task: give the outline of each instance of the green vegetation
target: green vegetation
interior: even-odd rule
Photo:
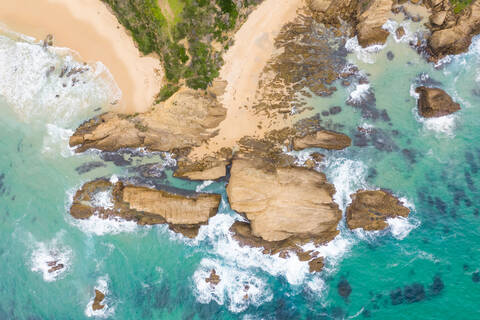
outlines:
[[[228,48],[232,30],[234,29],[241,18],[240,10],[233,0],[102,0],[112,8],[120,23],[130,31],[141,52],[145,54],[154,53],[158,54],[163,62],[167,83],[160,91],[157,97],[157,101],[164,101],[178,90],[183,83],[194,89],[205,89],[218,74],[220,67],[223,63],[221,52],[216,51],[212,45],[213,41],[217,42],[219,48]],[[259,2],[262,0],[243,0],[241,6],[245,7]],[[157,1],[161,1],[161,9]]]
[[[459,13],[469,5],[472,1],[473,0],[450,0],[451,3],[454,9],[454,11],[456,14]]]

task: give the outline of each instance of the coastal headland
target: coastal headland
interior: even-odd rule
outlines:
[[[191,72],[202,72],[194,68],[196,61],[190,50],[200,42],[207,47],[206,40],[189,38],[189,32],[178,43],[189,43],[176,48],[186,56],[178,66],[182,77],[176,78],[170,74],[171,65],[165,65],[166,79],[162,85],[170,92],[154,103],[150,95],[150,81],[145,89],[135,84],[126,90],[142,97],[137,104],[134,97],[126,101],[125,112],[109,112],[96,116],[80,125],[70,139],[70,146],[78,152],[94,149],[113,152],[126,148],[144,148],[148,151],[170,152],[177,161],[175,176],[195,180],[228,179],[227,196],[232,208],[246,219],[234,223],[230,230],[241,244],[264,248],[264,253],[288,255],[288,251],[295,252],[302,261],[310,261],[311,271],[320,271],[324,263],[317,251],[303,252],[301,245],[312,242],[319,246],[330,241],[338,234],[338,226],[344,216],[350,229],[385,230],[389,218],[408,217],[410,210],[390,192],[383,190],[361,190],[351,196],[352,202],[344,214],[333,198],[336,190],[319,168],[322,157],[316,149],[338,151],[348,148],[352,142],[349,136],[326,127],[320,118],[309,113],[308,98],[314,96],[328,96],[336,92],[335,81],[369,83],[356,67],[348,63],[344,49],[347,38],[356,37],[362,48],[385,43],[390,34],[383,26],[393,15],[400,14],[413,21],[419,17],[407,15],[403,1],[383,0],[265,0],[252,7],[245,8],[229,28],[222,29],[222,42],[216,42],[211,48],[198,51],[209,53],[208,58],[222,56],[222,61],[208,75],[218,74],[210,82],[207,76],[196,82]],[[168,223],[173,230],[194,237],[200,225],[206,224],[218,206],[219,196],[198,194],[187,197],[136,186],[113,185],[99,181],[86,183],[78,194],[70,212],[74,217],[84,219],[94,214],[105,218],[114,213],[99,212],[96,206],[85,208],[83,202],[95,197],[97,183],[106,190],[123,190],[112,206],[126,208],[123,217],[142,223],[156,214],[154,223]],[[427,25],[430,31],[424,38],[410,45],[431,61],[437,61],[447,55],[465,51],[477,29],[480,6],[476,0],[459,12],[446,0],[428,0],[423,2],[421,11],[430,14]],[[440,115],[459,110],[451,99],[442,94]],[[298,163],[293,153],[304,149],[311,154],[311,159],[303,164]],[[117,21],[108,23],[117,37],[130,39]],[[142,57],[133,45],[131,66],[137,66],[142,59],[156,59],[152,57]],[[183,220],[178,205],[191,208],[192,220]],[[419,105],[419,109],[436,103],[425,98]],[[105,5],[98,2],[106,16],[115,19]],[[219,15],[230,18],[234,16],[231,11],[219,11]],[[159,46],[158,53],[160,60],[168,57]],[[122,22],[121,10],[112,10]],[[131,49],[132,40],[125,40],[124,45]],[[83,58],[89,52],[78,49]],[[61,35],[54,37],[62,44]],[[196,207],[203,200],[208,204]],[[114,56],[120,52],[106,51]],[[186,225],[189,232],[181,232]],[[196,71],[187,72],[189,66]],[[145,98],[150,101],[145,108]]]

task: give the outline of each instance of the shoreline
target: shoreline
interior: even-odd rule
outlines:
[[[152,55],[142,56],[128,32],[117,20],[107,7],[100,0],[83,0],[79,1],[59,0],[18,0],[13,2],[7,1],[0,2],[0,23],[5,25],[9,30],[42,40],[49,34],[53,34],[55,47],[65,47],[74,51],[86,62],[102,62],[112,75],[116,83],[122,92],[122,99],[115,109],[116,112],[132,113],[147,111],[152,107],[156,96],[160,90],[162,84],[163,72],[160,60]]]
[[[253,107],[258,100],[259,81],[264,70],[270,60],[276,54],[275,39],[283,27],[297,17],[298,11],[304,4],[304,0],[265,0],[251,13],[246,21],[234,35],[234,45],[225,53],[224,58],[225,63],[220,70],[220,74],[217,80],[226,82],[225,91],[217,98],[227,110],[226,118],[214,130],[218,130],[218,134],[202,145],[192,150],[191,158],[202,158],[206,155],[215,153],[221,149],[234,147],[240,139],[247,136],[251,137],[262,138],[266,132],[291,126],[291,119],[284,119],[279,114],[271,116],[258,113]]]

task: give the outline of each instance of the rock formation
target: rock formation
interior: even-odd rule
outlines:
[[[321,130],[314,133],[306,135],[302,137],[298,137],[294,138],[293,143],[293,148],[297,151],[302,150],[308,148],[321,148],[335,150],[340,150],[345,148],[351,145],[351,139],[347,136],[343,134],[332,131],[325,130]]]
[[[60,261],[51,261],[47,262],[47,266],[51,268],[48,269],[48,273],[52,273],[56,271],[60,270],[64,268],[64,264],[58,262]]]
[[[460,105],[454,102],[450,96],[446,92],[441,89],[437,88],[430,88],[422,86],[416,88],[416,92],[420,95],[418,102],[418,111],[420,115],[427,118],[444,116],[455,112],[460,110]]]
[[[174,174],[174,176],[181,178],[186,178],[192,180],[216,180],[222,177],[226,176],[226,168],[230,163],[232,156],[232,149],[223,148],[213,156],[206,156],[200,160],[193,161],[187,157],[182,157],[177,160],[177,168]]]
[[[362,228],[365,230],[384,230],[388,225],[386,221],[387,218],[404,217],[408,217],[410,210],[404,206],[400,201],[387,191],[381,190],[371,191],[361,190],[350,196],[352,198],[352,202],[348,207],[346,211],[346,218],[347,224],[350,229]]]
[[[132,220],[141,225],[168,224],[173,231],[181,233],[190,238],[197,236],[200,225],[208,224],[208,219],[216,214],[221,198],[219,194],[194,194],[190,196],[186,196],[170,193],[165,191],[129,185],[125,186],[121,181],[113,185],[110,181],[100,179],[85,184],[76,194],[70,210],[71,215],[77,219],[86,219],[95,214],[102,218],[114,216],[120,217],[126,220]]]
[[[341,218],[341,212],[333,201],[332,197],[335,191],[334,186],[328,183],[324,174],[304,168],[296,167],[279,167],[273,168],[265,165],[264,160],[240,159],[234,159],[232,164],[230,180],[227,189],[227,193],[232,209],[246,216],[249,223],[236,222],[232,229],[241,243],[258,246],[263,246],[272,253],[277,252],[285,248],[293,248],[298,244],[314,241],[318,244],[330,241],[338,234],[337,225]]]
[[[391,8],[392,10],[393,0],[308,0],[307,4],[316,13],[316,17],[319,21],[336,27],[340,27],[342,21],[348,22],[352,28],[350,36],[357,35],[359,43],[363,48],[375,44],[384,44],[390,32],[382,28],[382,27],[392,15]]]
[[[432,33],[428,40],[428,51],[434,61],[450,54],[458,54],[466,51],[470,45],[472,37],[480,33],[480,1],[475,0],[459,14],[455,14],[449,0],[427,0],[426,5],[433,10],[429,20],[430,22],[429,26],[432,31]]]
[[[97,311],[102,309],[106,306],[101,304],[105,297],[105,294],[100,291],[96,289],[95,290],[95,294],[94,301],[92,305],[92,309],[95,311]]]
[[[151,151],[167,151],[187,149],[197,146],[216,134],[213,130],[226,117],[226,110],[213,96],[189,89],[182,89],[163,104],[148,112],[136,115],[124,115],[110,112],[94,118],[81,125],[70,139],[70,147],[76,147],[75,152],[82,152],[90,148],[94,148],[106,151],[116,151],[122,148],[131,148],[144,147]]]
[[[357,18],[356,32],[359,44],[363,47],[367,47],[376,44],[383,44],[386,42],[389,32],[382,27],[392,15],[391,11],[393,2],[392,0],[371,0],[369,1],[359,1],[358,6],[359,6]]]
[[[214,269],[212,269],[209,277],[205,279],[206,282],[211,284],[212,286],[216,286],[221,281],[220,276],[216,274],[216,270]]]

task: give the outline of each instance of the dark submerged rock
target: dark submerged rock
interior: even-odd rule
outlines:
[[[342,110],[343,109],[339,106],[334,106],[330,108],[329,111],[331,115],[335,115],[341,112]]]
[[[121,153],[113,152],[103,152],[100,154],[100,158],[105,161],[109,162],[113,162],[116,166],[127,166],[131,164],[131,161],[126,160],[122,154]]]
[[[106,167],[106,164],[102,162],[96,161],[92,162],[90,162],[83,164],[76,168],[74,169],[76,170],[78,174],[83,174],[91,171],[97,168],[104,167]]]
[[[444,284],[440,276],[438,276],[438,275],[434,277],[433,282],[429,287],[430,293],[433,296],[435,296],[439,294],[443,291],[444,287]]]
[[[394,59],[394,55],[392,51],[388,51],[387,54],[387,59],[391,61]]]
[[[403,296],[401,287],[391,291],[390,293],[390,297],[392,305],[398,305],[403,303]]]
[[[476,283],[480,282],[480,272],[478,271],[477,271],[473,273],[472,276],[472,281]]]
[[[405,302],[410,303],[420,302],[421,301],[425,299],[425,290],[423,285],[418,283],[414,283],[413,285],[407,286],[404,287],[404,298]]]
[[[348,298],[352,291],[352,289],[349,283],[346,279],[342,279],[338,284],[337,286],[337,290],[340,296],[346,299],[347,298]]]

